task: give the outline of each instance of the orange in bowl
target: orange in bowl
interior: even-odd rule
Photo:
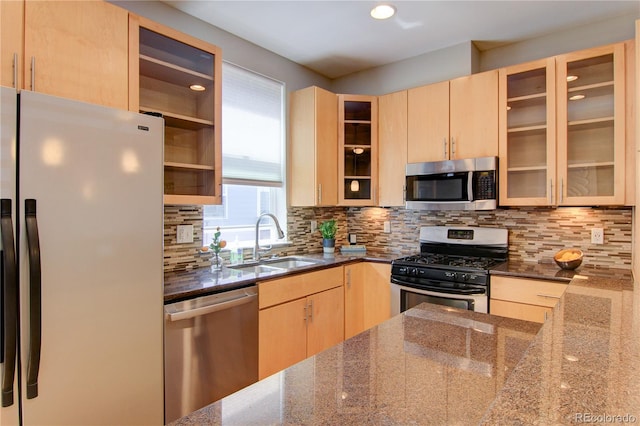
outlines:
[[[559,267],[566,270],[572,270],[577,268],[582,262],[583,256],[583,252],[578,249],[564,249],[557,252],[554,256],[554,260]]]

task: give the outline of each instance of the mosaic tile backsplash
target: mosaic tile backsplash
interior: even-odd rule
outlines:
[[[323,252],[319,232],[311,233],[310,222],[335,218],[338,223],[336,249],[347,244],[347,233],[356,233],[357,243],[365,245],[370,253],[385,253],[395,257],[413,254],[419,250],[419,227],[430,225],[447,225],[491,227],[506,227],[509,231],[510,259],[552,264],[554,254],[560,249],[570,247],[580,248],[584,253],[583,265],[631,269],[632,225],[632,208],[513,208],[488,211],[449,211],[432,212],[408,210],[401,208],[345,208],[341,207],[321,208],[310,208],[293,207],[289,209],[286,235],[291,244],[274,248],[270,254],[285,255]],[[210,254],[200,254],[199,249],[202,245],[202,206],[165,206],[164,245],[164,271],[185,270],[210,266]],[[176,225],[189,223],[194,225],[194,244],[176,244]],[[605,245],[591,244],[590,231],[593,227],[604,228]],[[391,233],[383,233],[385,220],[391,223]],[[251,259],[251,247],[244,251],[244,260]],[[221,256],[226,259],[229,255],[223,251]]]

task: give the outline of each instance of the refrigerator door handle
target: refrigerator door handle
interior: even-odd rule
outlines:
[[[13,222],[12,217],[12,199],[1,199],[0,204],[0,223],[2,239],[2,305],[2,321],[1,360],[4,364],[2,383],[2,407],[12,406],[15,398],[13,393],[16,365],[17,333],[17,268]]]
[[[35,199],[25,199],[25,218],[27,239],[29,266],[29,324],[30,329],[28,361],[27,370],[27,390],[26,388],[27,399],[32,399],[38,396],[38,377],[40,361],[41,347],[41,270],[40,251]]]

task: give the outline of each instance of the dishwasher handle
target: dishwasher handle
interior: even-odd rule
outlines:
[[[191,309],[179,310],[175,312],[168,312],[167,315],[169,321],[174,322],[205,315],[249,303],[257,297],[257,292],[245,291],[241,296],[233,299],[220,302],[214,301],[213,303]]]

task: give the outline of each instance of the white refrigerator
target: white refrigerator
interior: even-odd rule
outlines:
[[[64,99],[27,91],[19,92],[5,87],[1,89],[0,165],[2,298],[1,303],[1,392],[0,425],[124,425],[129,424],[160,425],[163,421],[163,119]]]

